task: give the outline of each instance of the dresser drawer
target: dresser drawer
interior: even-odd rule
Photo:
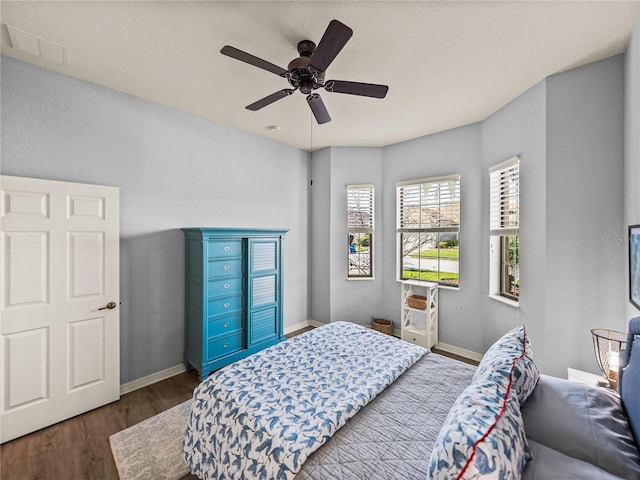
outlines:
[[[210,340],[208,343],[208,356],[207,360],[212,360],[238,351],[244,348],[243,345],[243,333],[239,331],[239,333],[221,338],[221,339]]]
[[[242,255],[242,241],[238,240],[210,240],[208,243],[208,258],[215,258],[238,257]]]
[[[217,280],[208,280],[207,293],[209,298],[222,296],[223,295],[228,295],[242,293],[242,285],[243,281],[242,277],[237,277],[233,278],[229,278]]]
[[[208,266],[208,271],[207,273],[209,278],[218,277],[240,275],[242,274],[242,259],[238,258],[233,258],[231,259],[226,259],[211,261],[209,261]]]
[[[242,329],[242,321],[243,315],[240,313],[238,314],[216,319],[211,319],[208,321],[207,334],[207,338],[211,339],[220,335],[225,335]]]
[[[243,306],[243,298],[240,294],[239,296],[230,297],[219,299],[209,300],[208,305],[208,316],[212,316],[226,314],[242,310]]]

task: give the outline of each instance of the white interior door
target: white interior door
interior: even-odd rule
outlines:
[[[119,396],[119,194],[118,188],[0,175],[0,256],[3,272],[0,282],[0,441],[4,442],[116,400]]]

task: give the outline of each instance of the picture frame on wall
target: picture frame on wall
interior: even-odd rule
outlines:
[[[640,309],[640,225],[633,225],[628,227],[629,249],[629,300],[636,308]]]

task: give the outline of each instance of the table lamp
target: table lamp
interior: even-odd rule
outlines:
[[[619,363],[619,355],[626,345],[626,334],[621,332],[605,329],[591,329],[595,354],[598,365],[604,375],[606,382],[602,383],[612,389],[616,390],[617,386]]]

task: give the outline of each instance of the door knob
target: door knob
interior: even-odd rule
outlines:
[[[101,310],[108,309],[112,309],[116,308],[117,304],[114,302],[110,302],[104,307],[102,307],[97,310]]]

